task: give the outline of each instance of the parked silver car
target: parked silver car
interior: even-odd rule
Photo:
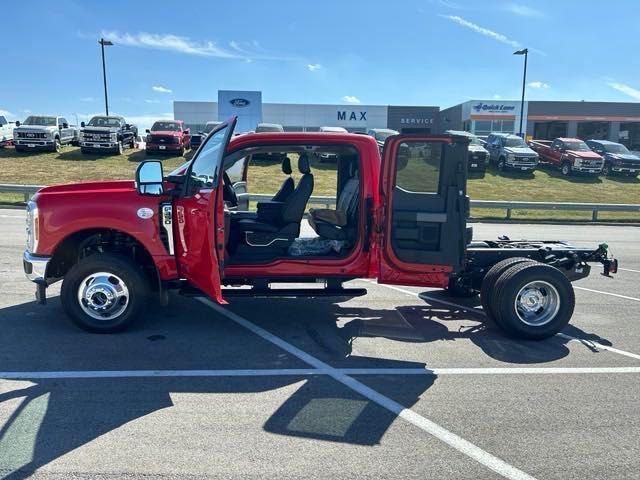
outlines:
[[[78,131],[76,127],[70,125],[64,117],[58,116],[38,116],[34,115],[29,117],[22,123],[18,121],[13,133],[14,137],[14,143],[16,151],[41,150],[60,151],[62,145],[74,143],[78,138]]]
[[[486,147],[490,155],[490,161],[497,165],[498,170],[503,170],[512,169],[522,171],[534,171],[539,162],[539,155],[527,145],[525,141],[517,135],[505,133],[491,133],[487,138]]]

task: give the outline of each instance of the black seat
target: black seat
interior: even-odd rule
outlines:
[[[309,157],[305,154],[301,154],[298,161],[298,169],[303,174],[294,190],[284,202],[272,201],[259,203],[263,207],[258,209],[258,218],[244,219],[237,222],[236,227],[245,234],[245,240],[248,245],[258,247],[274,246],[285,249],[293,240],[299,236],[300,224],[306,208],[307,203],[313,191],[314,185],[314,178],[310,170]]]
[[[355,161],[350,164],[349,171],[350,178],[345,182],[338,198],[335,210],[331,209],[310,209],[309,214],[309,224],[319,236],[325,238],[333,240],[352,240],[353,233],[352,228],[355,224],[358,210],[359,190],[359,183],[357,165]]]
[[[280,188],[272,198],[271,201],[283,202],[288,199],[288,198],[294,190],[294,181],[291,175],[292,171],[290,158],[287,156],[285,156],[282,162],[282,171],[287,177],[283,182]]]

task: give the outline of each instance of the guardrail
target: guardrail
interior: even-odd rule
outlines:
[[[542,210],[565,211],[592,211],[592,221],[598,221],[598,212],[631,212],[640,213],[640,204],[610,204],[588,203],[565,203],[543,202],[509,201],[479,200],[471,200],[471,208],[495,209],[506,210],[506,219],[511,219],[513,210],[517,209],[522,210]],[[32,185],[22,185],[0,184],[0,193],[19,193],[24,195],[25,203],[39,189],[43,187]],[[336,198],[331,196],[311,196],[308,203],[314,205],[321,205],[328,208],[336,205]],[[253,201],[270,200],[273,195],[261,194],[249,194],[249,200]]]

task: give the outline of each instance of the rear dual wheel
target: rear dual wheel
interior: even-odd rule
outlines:
[[[511,336],[518,338],[537,340],[548,338],[559,332],[569,323],[575,306],[575,295],[570,282],[564,274],[554,267],[524,258],[515,258],[499,262],[487,274],[482,285],[481,297],[484,310],[489,318],[493,319],[498,326]]]

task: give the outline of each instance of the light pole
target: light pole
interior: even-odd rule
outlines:
[[[104,90],[105,102],[106,115],[109,116],[108,99],[107,92],[106,69],[105,63],[104,46],[111,46],[114,44],[110,41],[102,38],[98,41],[101,46],[102,59],[103,75]]]
[[[526,78],[527,68],[528,50],[529,49],[525,48],[514,52],[514,55],[524,55],[524,67],[522,89],[521,105],[520,116],[520,120],[519,133],[522,138],[524,138],[523,129],[524,105],[525,96]]]

